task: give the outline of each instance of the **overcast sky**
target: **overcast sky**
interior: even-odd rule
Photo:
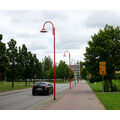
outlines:
[[[38,57],[40,61],[46,56],[51,56],[52,60],[53,58],[53,41],[52,28],[50,24],[46,24],[46,29],[49,31],[46,33],[39,33],[42,28],[43,23],[48,20],[53,22],[55,26],[56,32],[56,62],[58,62],[61,60],[65,60],[68,64],[68,54],[66,58],[63,57],[63,55],[64,51],[68,50],[71,54],[71,59],[84,61],[84,57],[85,49],[89,40],[91,40],[91,35],[98,32],[99,29],[103,29],[106,24],[110,25],[119,26],[120,24],[120,11],[96,11],[98,10],[90,11],[81,11],[83,10],[77,11],[20,11],[14,10],[16,11],[0,11],[0,34],[3,34],[3,42],[7,43],[11,38],[15,39],[17,42],[17,46],[21,46],[22,44],[26,44],[28,50],[32,52],[37,54],[37,59]]]

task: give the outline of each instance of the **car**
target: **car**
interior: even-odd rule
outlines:
[[[48,95],[53,94],[53,85],[48,82],[37,82],[33,85],[32,90],[32,94],[33,96],[40,93],[43,94],[47,95],[46,94]]]

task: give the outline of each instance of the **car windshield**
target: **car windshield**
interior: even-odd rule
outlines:
[[[33,85],[46,85],[46,83],[36,83]]]

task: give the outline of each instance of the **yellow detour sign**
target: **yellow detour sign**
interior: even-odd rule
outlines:
[[[91,74],[89,74],[89,79],[91,79]]]
[[[100,75],[106,75],[106,62],[100,62],[99,65],[99,71]]]

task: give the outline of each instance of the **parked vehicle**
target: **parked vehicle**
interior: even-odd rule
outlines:
[[[53,85],[48,82],[37,82],[33,85],[32,90],[32,95],[38,94],[38,93],[50,95],[51,94],[53,94]]]

